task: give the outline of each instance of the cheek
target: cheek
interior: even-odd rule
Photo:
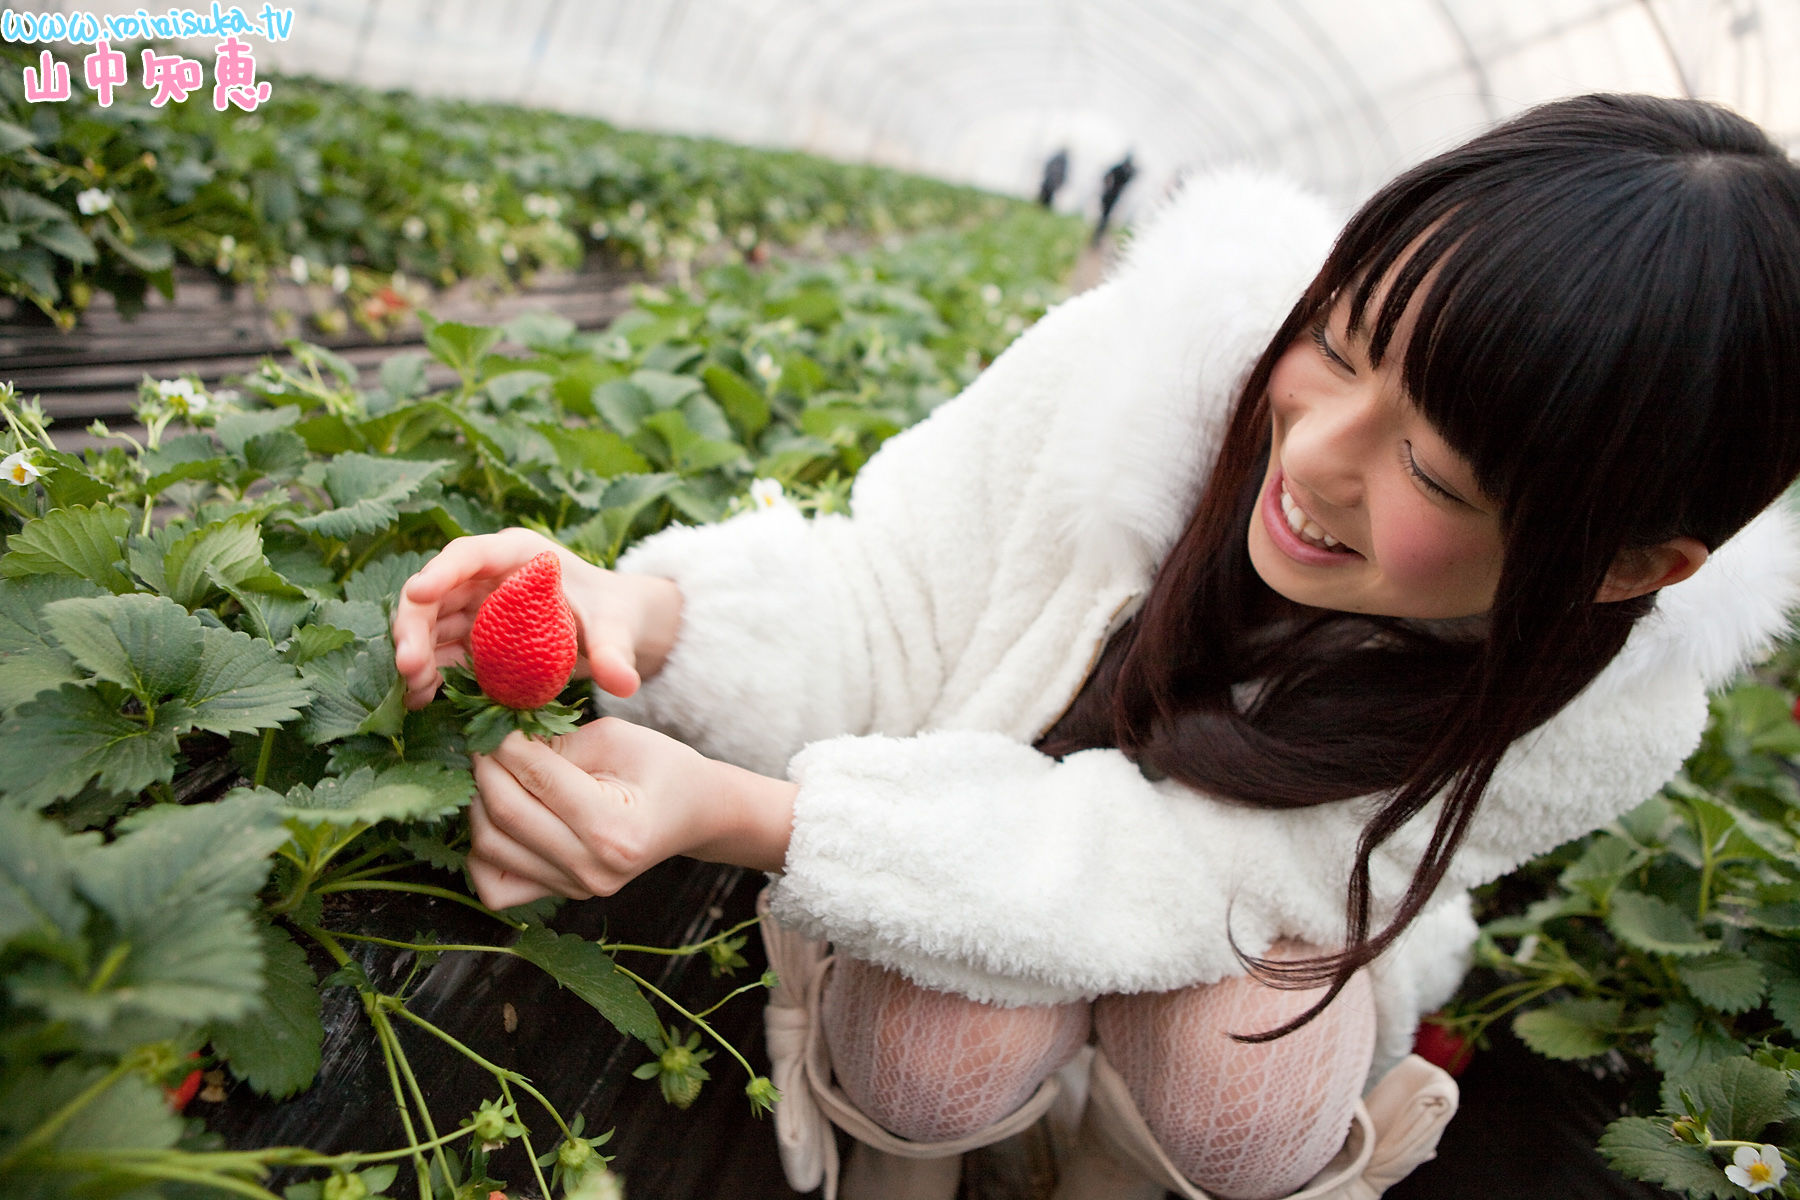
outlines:
[[[1383,571],[1391,581],[1403,587],[1434,593],[1460,592],[1470,588],[1489,588],[1497,580],[1502,557],[1499,539],[1472,533],[1434,514],[1412,513],[1409,519],[1392,522],[1379,550]]]

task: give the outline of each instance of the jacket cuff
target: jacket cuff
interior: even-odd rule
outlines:
[[[791,505],[752,511],[711,526],[672,526],[641,542],[618,560],[617,570],[672,579],[683,594],[681,627],[661,669],[628,698],[596,694],[605,713],[666,732],[705,754],[766,775],[783,777],[788,760],[806,741],[819,716],[842,708],[832,611],[813,568],[808,521]]]

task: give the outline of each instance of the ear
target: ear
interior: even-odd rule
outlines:
[[[1683,536],[1646,548],[1625,550],[1619,554],[1596,595],[1596,602],[1605,603],[1627,600],[1687,579],[1705,563],[1709,553],[1705,545],[1693,538]]]

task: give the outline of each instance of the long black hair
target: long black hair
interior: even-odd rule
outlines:
[[[1282,986],[1331,986],[1312,1010],[1258,1041],[1303,1025],[1398,935],[1432,897],[1506,748],[1561,709],[1614,658],[1655,595],[1603,604],[1595,596],[1620,555],[1683,535],[1715,548],[1773,500],[1800,470],[1800,170],[1753,124],[1715,104],[1641,96],[1593,95],[1539,106],[1403,174],[1360,208],[1246,380],[1199,506],[1157,576],[1139,615],[1112,639],[1074,705],[1038,745],[1057,757],[1091,746],[1117,746],[1147,770],[1249,806],[1300,807],[1377,794],[1354,854],[1342,950],[1313,960],[1250,963],[1259,976]],[[1471,463],[1483,494],[1498,503],[1506,547],[1493,608],[1477,630],[1303,608],[1278,598],[1253,571],[1245,544],[1271,446],[1267,384],[1278,356],[1342,297],[1377,366],[1393,350],[1410,397],[1445,440]],[[1370,866],[1373,851],[1441,795],[1433,835],[1389,923],[1372,932]],[[1392,343],[1396,327],[1417,295],[1417,321],[1404,346]],[[1258,683],[1248,708],[1233,701],[1246,681]]]

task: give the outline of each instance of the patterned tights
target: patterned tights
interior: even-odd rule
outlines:
[[[883,968],[838,956],[823,993],[822,1019],[837,1082],[865,1114],[898,1136],[924,1142],[952,1139],[980,1129],[1019,1107],[1046,1077],[1069,1061],[1094,1032],[1105,1055],[1121,1075],[1155,1137],[1179,1170],[1203,1190],[1228,1200],[1267,1200],[1297,1190],[1332,1158],[1344,1140],[1373,1054],[1374,1011],[1367,979],[1358,974],[1326,1011],[1299,1031],[1270,1043],[1243,1044],[1227,1035],[1274,1028],[1305,1009],[1319,993],[1273,989],[1245,977],[1168,992],[1103,997],[1092,1005],[1001,1008],[920,987]],[[1278,945],[1275,957],[1303,955],[1306,947]]]

